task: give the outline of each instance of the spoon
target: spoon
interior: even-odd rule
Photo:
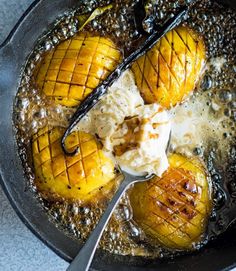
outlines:
[[[120,168],[120,170],[123,175],[123,180],[120,185],[120,186],[110,202],[100,220],[82,248],[79,253],[75,258],[67,269],[67,271],[87,271],[89,268],[93,259],[95,252],[104,230],[107,225],[112,214],[120,199],[126,190],[133,184],[137,182],[141,182],[146,181],[154,177],[154,174],[147,174],[143,176],[135,176],[123,171]]]
[[[67,271],[88,271],[94,256],[97,247],[104,231],[114,210],[123,194],[132,184],[149,180],[155,176],[154,174],[147,174],[142,176],[138,176],[132,175],[120,169],[120,171],[123,175],[123,179],[117,191],[108,205],[105,211],[100,220],[82,248],[78,254],[67,269]],[[172,18],[161,28],[159,33],[155,32],[154,34],[149,37],[148,42],[145,43],[144,48],[140,48],[135,52],[114,71],[107,80],[100,85],[85,101],[85,102],[80,105],[75,114],[72,118],[71,123],[69,127],[65,133],[62,139],[62,148],[64,152],[68,155],[73,155],[76,153],[76,149],[71,153],[66,150],[64,143],[66,138],[71,131],[74,127],[80,120],[97,102],[101,96],[105,93],[108,86],[112,83],[119,77],[120,73],[129,67],[131,63],[153,46],[164,34],[179,24],[188,11],[187,7],[183,7],[176,16]],[[170,137],[167,146],[167,150],[169,147]]]
[[[104,230],[107,225],[112,214],[120,199],[127,189],[133,184],[139,182],[143,182],[149,180],[155,176],[155,174],[148,174],[136,176],[130,174],[118,167],[119,170],[122,175],[123,179],[118,189],[110,202],[107,207],[99,222],[87,240],[85,244],[67,269],[67,271],[87,271],[90,266],[95,253],[96,249],[101,238]],[[169,137],[166,148],[166,153],[168,153],[170,147],[171,135],[170,131]]]

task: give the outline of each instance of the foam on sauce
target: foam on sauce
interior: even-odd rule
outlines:
[[[228,128],[224,126],[224,123],[227,122],[228,117],[224,115],[222,111],[223,105],[213,100],[210,101],[209,96],[204,93],[201,94],[197,94],[193,96],[187,101],[180,105],[174,108],[170,111],[172,128],[171,144],[171,148],[176,152],[180,152],[186,155],[192,155],[193,150],[196,148],[201,148],[202,152],[204,150],[204,146],[207,146],[213,140],[220,142],[223,142],[219,146],[219,150],[222,153],[226,152],[226,146],[230,144],[225,140],[223,141],[223,134],[227,132]]]

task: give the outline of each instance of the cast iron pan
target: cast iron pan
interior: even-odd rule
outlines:
[[[0,181],[13,207],[21,219],[32,231],[37,236],[56,253],[67,261],[71,261],[80,249],[80,244],[75,240],[67,236],[50,222],[45,212],[39,202],[31,191],[27,189],[26,183],[20,159],[17,153],[17,148],[12,120],[13,104],[21,74],[21,69],[39,36],[45,31],[52,22],[66,11],[78,5],[78,0],[60,0],[56,1],[44,0],[36,0],[29,8],[12,31],[7,39],[0,47],[0,174],[1,176]],[[112,257],[105,253],[98,251],[92,266],[100,270],[127,271],[150,270],[166,270],[170,271],[175,270],[189,270],[194,271],[199,270],[204,271],[229,270],[236,265],[236,227],[232,228],[219,238],[198,252],[188,255],[166,260],[147,261],[133,257],[132,258],[121,256]],[[236,7],[236,3],[232,1],[221,1],[227,4]]]

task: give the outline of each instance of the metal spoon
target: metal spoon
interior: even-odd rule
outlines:
[[[113,197],[107,208],[95,228],[78,254],[67,269],[67,271],[87,271],[89,268],[93,259],[95,252],[104,230],[107,225],[112,214],[120,199],[126,190],[133,184],[137,182],[141,182],[146,181],[154,177],[154,174],[147,174],[143,176],[135,176],[121,170],[120,170],[123,174],[123,180],[121,183],[119,188]],[[92,103],[90,104],[85,104],[85,107],[79,107],[75,115],[72,119],[72,123],[68,129],[65,133],[62,140],[62,147],[64,152],[68,155],[73,155],[76,151],[76,150],[71,153],[67,151],[64,145],[65,139],[70,132],[76,124],[80,120],[82,116],[92,108],[99,98],[95,99],[91,96]],[[160,34],[154,37],[156,41],[161,37],[169,30],[178,24],[187,12],[187,8],[185,6],[176,16],[165,25],[162,30]],[[119,69],[119,74],[121,70],[126,69],[132,61],[129,61],[124,65],[123,69]],[[137,51],[131,58],[134,60],[138,57]],[[98,90],[99,97],[104,94],[104,91]],[[155,43],[152,40],[150,47]],[[167,147],[167,150],[169,147],[170,138]],[[114,80],[110,80],[109,83],[110,83]]]
[[[118,189],[98,223],[83,247],[67,269],[67,271],[87,271],[89,268],[93,259],[95,252],[104,230],[107,225],[112,214],[120,199],[126,190],[133,184],[137,182],[141,182],[146,181],[154,177],[154,174],[147,174],[144,176],[137,176],[131,175],[121,170],[123,174],[124,178],[120,185],[119,189]]]
[[[138,176],[132,175],[126,172],[119,168],[119,169],[122,174],[123,180],[120,185],[119,189],[116,192],[111,201],[108,205],[98,224],[97,224],[95,228],[78,254],[67,269],[67,271],[86,271],[89,269],[97,247],[102,235],[104,230],[107,225],[112,214],[120,199],[124,193],[132,184],[149,180],[155,176],[154,174],[149,174]],[[166,153],[170,152],[169,151],[171,138],[171,131],[169,137],[166,148]]]

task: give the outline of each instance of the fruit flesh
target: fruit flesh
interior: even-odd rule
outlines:
[[[74,157],[66,156],[62,151],[60,143],[61,136],[63,135],[64,129],[58,127],[51,129],[47,127],[41,129],[33,137],[32,143],[33,159],[36,177],[35,184],[39,191],[47,198],[51,199],[55,198],[57,199],[64,198],[74,200],[87,201],[85,200],[94,199],[98,196],[110,191],[114,185],[115,181],[114,164],[104,153],[101,149],[100,143],[91,135],[81,132],[75,132],[69,135],[66,141],[66,145],[69,151],[79,146],[79,152]]]
[[[121,57],[121,53],[113,42],[109,39],[104,37],[96,36],[83,32],[81,32],[70,39],[64,41],[46,55],[39,65],[34,75],[37,87],[51,100],[55,101],[58,104],[71,107],[78,106],[81,101],[97,87],[99,83],[107,77],[111,71],[113,71],[119,62]]]
[[[181,26],[170,31],[151,49],[143,56],[138,59],[132,66],[132,69],[135,75],[137,85],[146,103],[152,103],[157,102],[163,106],[169,108],[183,101],[191,91],[193,91],[198,80],[201,74],[205,59],[205,48],[202,39],[191,30],[185,27]]]
[[[178,154],[172,154],[169,158],[170,168],[163,174],[162,178],[153,178],[152,181],[136,184],[130,192],[130,198],[134,219],[143,229],[147,236],[169,248],[180,249],[192,249],[195,243],[201,241],[201,238],[204,233],[208,217],[211,207],[210,195],[207,176],[204,168],[200,162],[196,159],[190,159]]]

